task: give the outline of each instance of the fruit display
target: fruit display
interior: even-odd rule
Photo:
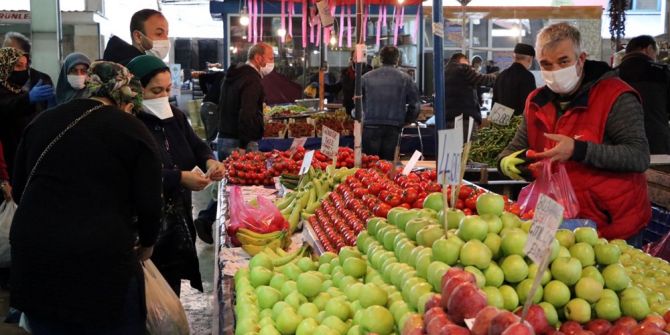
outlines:
[[[482,163],[486,164],[490,167],[497,167],[497,157],[512,140],[522,120],[522,116],[514,116],[508,125],[506,126],[491,124],[489,126],[483,127],[477,131],[477,137],[474,141],[470,150],[469,156],[469,160],[473,162]]]
[[[322,127],[325,126],[337,132],[341,135],[351,135],[351,132],[345,133],[344,123],[348,121],[352,121],[343,108],[335,112],[329,112],[316,114],[312,117],[315,122],[316,132],[316,136],[321,137]]]
[[[292,138],[309,137],[313,137],[315,128],[312,124],[305,122],[295,122],[289,123],[288,132],[288,136]]]
[[[304,113],[308,111],[306,107],[297,105],[277,105],[266,109],[263,111],[268,115],[274,117],[288,117]]]
[[[278,122],[269,122],[264,125],[264,132],[263,137],[282,138],[286,135],[285,134],[287,127],[284,123]]]

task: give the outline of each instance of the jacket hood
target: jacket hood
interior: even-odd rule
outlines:
[[[228,70],[226,74],[226,81],[231,82],[235,80],[239,77],[257,75],[255,76],[261,77],[259,72],[254,68],[250,65],[245,63],[241,63],[239,64],[231,65]]]
[[[139,50],[132,45],[126,42],[120,38],[116,36],[112,36],[109,41],[104,52],[103,60],[108,61],[115,62],[121,64],[125,66],[131,60],[136,57],[144,54]]]

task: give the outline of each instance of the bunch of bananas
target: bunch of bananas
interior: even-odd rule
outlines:
[[[236,232],[236,237],[241,244],[241,247],[250,255],[255,255],[267,248],[272,250],[286,248],[290,243],[290,238],[288,233],[284,230],[267,233],[258,233],[245,228],[241,228]]]

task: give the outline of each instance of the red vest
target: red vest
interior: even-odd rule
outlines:
[[[580,205],[579,218],[591,219],[597,223],[599,234],[603,237],[609,239],[621,238],[626,239],[636,234],[646,226],[651,216],[651,208],[648,196],[646,178],[643,173],[621,173],[598,169],[582,163],[567,161],[566,168]],[[542,88],[537,89],[529,95],[525,112],[529,148],[541,152],[555,144],[545,138],[544,133],[560,134],[581,140],[598,144],[603,143],[607,118],[618,97],[624,93],[636,93],[629,85],[617,78],[609,78],[596,83],[587,94],[578,97],[560,118],[556,119],[556,108],[553,102],[547,97],[549,92]]]

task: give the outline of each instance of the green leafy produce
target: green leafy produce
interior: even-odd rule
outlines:
[[[512,140],[520,124],[523,119],[522,116],[514,116],[510,122],[510,124],[506,126],[491,124],[487,127],[482,128],[477,132],[475,141],[473,142],[469,158],[471,162],[484,163],[491,167],[497,166],[497,157]]]

